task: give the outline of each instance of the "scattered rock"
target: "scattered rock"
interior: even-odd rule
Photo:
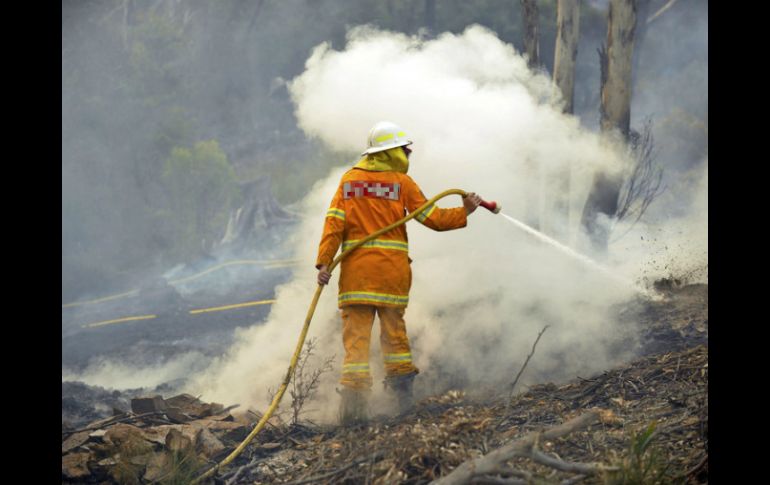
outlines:
[[[72,479],[77,479],[89,476],[91,474],[88,467],[88,463],[91,453],[85,452],[68,453],[62,457],[62,475],[67,478]]]
[[[86,442],[89,438],[89,431],[83,431],[72,435],[68,438],[62,443],[62,454],[68,453],[70,451],[80,446]]]
[[[157,396],[134,398],[131,401],[131,409],[136,414],[142,414],[166,411],[168,406],[160,395],[155,395]]]

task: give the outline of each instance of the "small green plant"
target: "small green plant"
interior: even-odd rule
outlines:
[[[646,429],[632,435],[627,452],[624,456],[611,459],[612,464],[617,467],[618,471],[607,471],[604,480],[604,485],[664,485],[678,482],[667,475],[670,466],[666,461],[665,457],[659,448],[653,446],[653,441],[656,435],[656,423],[652,422]]]
[[[167,452],[167,469],[168,473],[158,480],[158,485],[186,485],[192,482],[197,476],[197,470],[199,470],[202,464],[202,460],[197,455],[193,447],[189,447],[184,449]]]

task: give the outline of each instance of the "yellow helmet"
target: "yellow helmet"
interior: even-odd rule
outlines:
[[[367,142],[367,148],[361,155],[365,155],[383,151],[393,148],[412,144],[412,141],[408,139],[404,130],[394,123],[386,121],[381,121],[374,125],[374,127],[370,130]]]

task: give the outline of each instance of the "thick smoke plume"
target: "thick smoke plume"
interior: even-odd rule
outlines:
[[[521,55],[484,27],[472,26],[460,35],[444,34],[431,41],[367,28],[352,29],[345,50],[334,51],[325,43],[316,48],[307,62],[306,71],[289,84],[299,124],[306,133],[351,157],[314,186],[302,203],[304,220],[290,242],[297,258],[305,262],[290,281],[276,290],[277,301],[266,323],[238,333],[236,345],[194,383],[195,391],[212,399],[262,407],[266,403],[268,387],[276,388],[284,375],[316,284],[314,265],[325,213],[340,177],[363,149],[369,128],[379,120],[390,120],[402,126],[414,142],[409,173],[428,197],[448,188],[461,188],[502,204],[504,212],[518,219],[537,222],[563,238],[578,240],[577,221],[595,170],[618,171],[627,167],[628,161],[591,132],[581,128],[577,119],[561,113],[548,76],[530,71]],[[550,324],[521,383],[586,374],[606,368],[634,351],[634,326],[613,318],[615,306],[636,296],[633,289],[619,285],[553,248],[535,241],[502,218],[480,209],[469,218],[468,228],[439,234],[411,221],[408,226],[414,279],[406,319],[423,390],[510,382],[526,357],[539,330]],[[322,296],[311,325],[310,337],[318,337],[321,353],[343,355],[336,302],[336,276]],[[371,343],[375,379],[381,376],[376,323]],[[441,207],[459,206],[457,196],[439,201]],[[335,376],[327,376],[326,397],[332,397]],[[627,260],[644,260],[645,254],[625,252]],[[567,199],[569,210],[559,209],[558,198]],[[331,418],[334,411],[318,412],[321,417]]]

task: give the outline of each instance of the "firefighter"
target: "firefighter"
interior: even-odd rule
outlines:
[[[402,413],[410,408],[413,402],[412,387],[419,370],[415,367],[404,322],[404,312],[408,304],[411,274],[406,225],[402,224],[355,250],[341,262],[338,302],[342,318],[342,332],[345,354],[342,371],[340,419],[343,424],[365,421],[367,414],[367,400],[372,384],[369,363],[370,337],[375,314],[379,316],[381,330],[380,339],[386,375],[385,386],[394,393]],[[376,124],[369,133],[368,146],[355,166],[344,174],[327,212],[316,264],[319,284],[328,284],[331,275],[327,270],[341,245],[343,251],[368,235],[399,220],[428,201],[414,180],[407,175],[411,142],[402,129],[393,123],[384,121]],[[468,215],[475,211],[482,198],[470,192],[463,200],[463,207],[441,209],[432,204],[415,217],[422,224],[436,231],[444,231],[466,227]]]

